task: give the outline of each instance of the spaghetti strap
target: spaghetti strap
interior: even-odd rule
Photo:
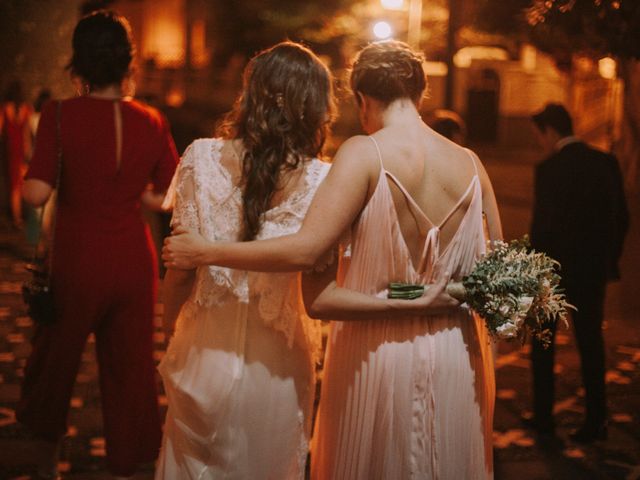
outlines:
[[[437,226],[440,228],[442,228],[454,214],[462,204],[469,194],[477,181],[479,184],[478,176],[474,175],[464,194],[460,198],[455,205],[444,218]]]
[[[420,206],[415,200],[409,193],[404,186],[395,175],[388,171],[384,169],[384,174],[392,181],[401,192],[412,209],[418,212],[420,216],[424,218],[432,227],[434,224],[424,212]]]
[[[477,175],[478,177],[478,170],[476,161],[475,157],[473,153],[470,149],[466,148],[465,149],[465,150],[469,156],[473,165],[476,177]]]
[[[381,152],[378,144],[374,137],[370,136],[367,138],[370,138],[373,142],[377,152],[380,166],[381,170],[384,171],[384,165],[383,165]]]
[[[419,214],[431,224],[433,224],[417,203],[398,179],[390,172],[385,169],[382,161],[382,157],[380,149],[378,144],[374,137],[370,136],[369,137],[373,142],[375,146],[377,151],[381,169],[382,173],[386,176],[390,178],[393,182],[400,190],[406,198],[410,205],[417,210]]]

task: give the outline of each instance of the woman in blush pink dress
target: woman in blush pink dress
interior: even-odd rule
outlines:
[[[202,263],[265,270],[306,269],[349,232],[351,257],[343,257],[337,284],[333,272],[317,273],[313,283],[306,283],[306,303],[311,316],[338,320],[331,323],[320,404],[312,450],[312,477],[318,479],[487,479],[492,478],[492,427],[494,400],[493,365],[487,331],[482,321],[463,307],[427,311],[401,317],[383,303],[375,312],[361,301],[361,295],[380,299],[390,281],[430,283],[447,279],[460,280],[485,251],[486,239],[501,239],[501,227],[495,197],[487,175],[476,155],[439,135],[421,121],[417,108],[426,85],[421,57],[399,42],[372,43],[358,54],[351,76],[351,87],[357,99],[362,126],[368,136],[354,136],[340,147],[328,176],[318,190],[299,233],[263,242],[233,243],[212,243],[181,227],[165,246],[164,259],[171,265],[181,267]]]

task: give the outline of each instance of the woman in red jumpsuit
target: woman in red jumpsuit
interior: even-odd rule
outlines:
[[[82,18],[74,32],[71,71],[86,84],[88,94],[61,102],[60,115],[62,158],[53,253],[52,282],[57,317],[54,325],[38,326],[33,341],[33,350],[26,367],[22,394],[17,413],[18,420],[29,427],[42,442],[42,458],[38,460],[41,478],[55,477],[56,448],[65,432],[70,399],[84,346],[90,333],[95,334],[101,393],[108,469],[118,478],[134,475],[138,463],[152,461],[157,456],[161,434],[158,409],[152,338],[154,305],[156,296],[156,259],[148,229],[141,219],[140,204],[159,202],[170,182],[178,159],[166,120],[156,110],[123,97],[121,85],[129,70],[133,49],[128,25],[122,17],[103,11]],[[56,181],[57,169],[56,103],[49,103],[43,110],[34,153],[23,191],[25,201],[40,206],[47,200]]]

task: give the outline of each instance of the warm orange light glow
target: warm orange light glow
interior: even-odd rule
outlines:
[[[601,76],[606,79],[616,79],[616,62],[614,58],[608,57],[603,57],[598,62],[598,69]]]
[[[526,72],[532,72],[536,69],[537,61],[537,50],[532,45],[524,44],[521,48],[520,56],[521,64],[523,68]]]
[[[209,61],[209,52],[206,46],[206,32],[204,20],[198,19],[193,22],[192,27],[190,40],[191,52],[191,65],[196,68],[201,68],[206,66]]]
[[[400,10],[402,9],[404,5],[404,1],[402,0],[380,0],[382,6],[385,8],[393,10]]]
[[[185,93],[184,88],[173,86],[165,96],[165,102],[168,106],[175,107],[179,107],[183,105],[185,100]]]
[[[153,59],[160,68],[172,67],[183,67],[185,59],[186,35],[186,24],[184,4],[184,0],[160,0],[146,4],[145,12],[145,25],[142,46],[142,56],[146,59]]]
[[[468,68],[474,59],[501,60],[508,60],[509,58],[507,53],[504,49],[496,47],[474,46],[462,47],[454,56],[454,63],[457,68]]]

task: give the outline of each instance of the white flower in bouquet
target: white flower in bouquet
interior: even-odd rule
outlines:
[[[523,338],[528,332],[546,345],[550,343],[551,326],[558,320],[566,322],[567,309],[574,307],[568,303],[559,287],[560,277],[557,272],[559,263],[544,254],[530,250],[527,237],[507,243],[500,241],[492,243],[493,248],[476,263],[472,272],[460,281],[447,285],[447,293],[465,303],[485,320],[488,329],[493,337],[499,339]],[[421,295],[425,286],[391,283],[389,289],[389,298],[415,298]]]

